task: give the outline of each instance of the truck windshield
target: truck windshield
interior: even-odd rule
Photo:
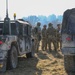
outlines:
[[[3,23],[0,22],[0,35],[2,35],[3,27]]]
[[[9,35],[10,34],[9,30],[10,20],[9,18],[5,18],[4,20],[3,29],[3,35]]]
[[[3,24],[3,34],[5,35],[9,35],[9,26],[6,22],[6,24]]]
[[[15,23],[11,23],[11,35],[17,35],[17,27]]]

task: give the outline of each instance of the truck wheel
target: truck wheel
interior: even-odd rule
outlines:
[[[11,48],[12,49],[8,51],[8,61],[7,66],[8,64],[8,69],[13,69],[17,67],[18,61],[18,55],[16,46],[13,45]]]
[[[32,58],[33,56],[32,57],[32,52],[28,52],[30,53],[26,53],[26,57],[28,58]]]
[[[71,72],[75,72],[75,56],[68,55],[64,55],[64,63],[65,69],[67,73]]]

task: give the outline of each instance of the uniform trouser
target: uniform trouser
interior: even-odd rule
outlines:
[[[57,48],[59,48],[59,43],[60,45],[60,50],[62,45],[61,38],[57,38]]]
[[[52,43],[51,39],[48,39],[48,47],[50,51],[51,49],[51,41]]]
[[[35,37],[34,43],[35,41],[34,45],[35,43],[35,50],[38,51],[40,42],[37,37],[36,39]]]
[[[57,43],[55,37],[50,37],[52,38],[48,38],[48,47],[50,51],[51,49],[51,43],[53,43],[54,49],[55,50],[57,50]]]
[[[47,50],[47,38],[43,37],[42,40],[42,50]]]
[[[51,49],[51,43],[53,43],[54,49],[54,50],[58,50],[57,49],[56,41],[53,40],[52,42],[52,40],[48,42],[48,47],[50,51]]]
[[[53,42],[55,52],[57,49],[57,44],[55,40],[51,41]]]

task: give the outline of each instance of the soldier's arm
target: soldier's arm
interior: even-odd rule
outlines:
[[[56,38],[57,36],[57,29],[54,28],[55,36]]]
[[[42,28],[41,34],[43,34],[43,30]]]
[[[39,31],[41,34],[42,31],[40,27]]]
[[[47,37],[49,33],[48,30],[48,28],[46,31]]]

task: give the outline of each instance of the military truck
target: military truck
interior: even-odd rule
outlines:
[[[32,27],[30,23],[27,22],[22,20],[22,19],[15,20],[11,20],[7,17],[3,20],[5,21],[0,21],[0,70],[1,72],[5,72],[7,68],[8,69],[13,69],[17,67],[18,63],[18,56],[20,56],[24,54],[26,54],[26,57],[29,58],[33,57],[32,51],[33,47],[32,49],[34,41],[32,37],[31,36],[31,31]]]
[[[64,66],[67,73],[71,72],[75,72],[75,8],[71,9],[69,9],[64,12],[63,17],[62,27],[61,31],[62,39],[62,50],[61,50],[64,56]]]
[[[34,51],[33,53],[34,47],[34,39],[32,38],[31,29],[32,31],[32,26],[29,22],[25,21],[22,19],[16,19],[16,14],[14,14],[14,20],[11,20],[8,16],[8,0],[6,0],[6,16],[3,21],[0,21],[0,72],[5,72],[7,68],[8,69],[13,69],[17,67],[18,65],[18,56],[24,55],[25,54],[27,58],[32,58],[34,55]]]
[[[18,56],[21,56],[25,54],[27,58],[32,58],[34,55],[33,48],[34,50],[34,40],[31,35],[32,26],[29,22],[25,21],[22,19],[16,19],[16,14],[14,14],[14,20],[11,20],[8,16],[8,0],[6,0],[6,18],[5,16],[4,20],[0,20],[0,72],[5,72],[7,68],[8,69],[13,69],[17,67],[18,65]]]

